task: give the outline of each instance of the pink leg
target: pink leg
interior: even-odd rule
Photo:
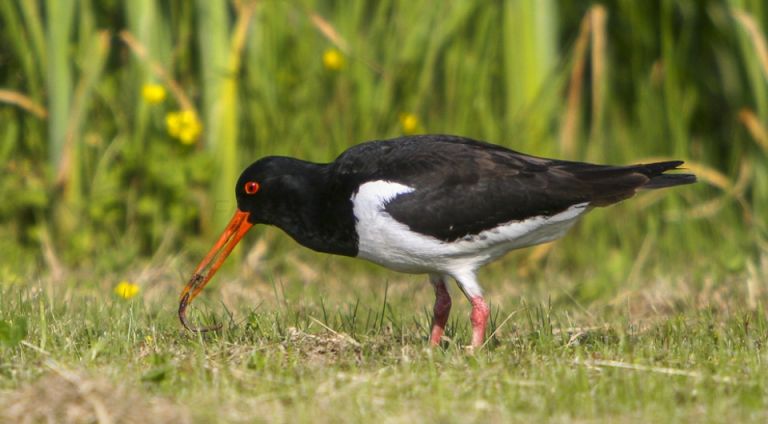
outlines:
[[[431,345],[436,346],[440,344],[441,340],[450,311],[452,303],[444,281],[441,279],[432,281],[435,289],[435,296],[436,296],[433,313],[434,312],[430,342]]]
[[[479,347],[483,344],[485,336],[485,332],[490,312],[489,308],[482,296],[475,296],[470,299],[471,304],[472,304],[471,321],[473,329],[472,340],[472,347],[475,348]]]

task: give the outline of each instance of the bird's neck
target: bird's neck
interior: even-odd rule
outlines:
[[[351,199],[351,190],[335,185],[328,165],[304,162],[300,165],[306,168],[299,175],[302,180],[299,185],[300,189],[294,190],[287,196],[283,211],[272,224],[280,228],[302,245],[319,252],[351,256],[357,256],[357,237]]]

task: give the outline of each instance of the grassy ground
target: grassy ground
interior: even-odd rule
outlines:
[[[768,278],[768,48],[768,13],[763,0],[664,1],[660,2],[539,0],[494,2],[378,0],[352,2],[217,0],[190,2],[53,0],[0,2],[0,280],[0,421],[145,422],[450,421],[767,421],[766,372],[763,366]],[[224,321],[224,332],[198,337],[183,332],[175,316],[178,291],[235,208],[231,187],[239,170],[263,155],[285,155],[326,162],[357,142],[421,132],[460,134],[542,156],[616,164],[681,159],[701,183],[644,195],[616,207],[596,210],[553,247],[530,248],[491,265],[479,275],[493,306],[493,338],[481,351],[468,355],[468,305],[454,289],[454,310],[444,347],[426,348],[432,293],[424,277],[404,276],[346,259],[313,254],[275,231],[254,230],[243,244],[251,250],[234,255],[190,312],[194,322]],[[128,300],[113,293],[121,280],[139,285],[140,293]]]
[[[493,305],[492,338],[483,349],[470,355],[462,346],[469,340],[468,304],[453,287],[454,307],[444,346],[432,350],[425,345],[433,293],[423,277],[373,271],[369,266],[354,267],[344,259],[326,259],[313,268],[306,264],[315,254],[300,252],[286,261],[295,264],[282,273],[263,262],[259,273],[230,269],[191,311],[195,322],[227,321],[222,333],[196,336],[183,332],[174,314],[180,273],[191,265],[178,258],[147,265],[137,280],[148,282],[137,296],[127,301],[110,293],[118,274],[95,278],[92,271],[56,282],[45,279],[4,284],[0,299],[0,416],[11,422],[71,419],[75,422],[358,422],[365,419],[391,422],[542,421],[765,421],[768,417],[768,371],[764,365],[768,323],[762,307],[764,295],[755,288],[765,284],[766,264],[758,265],[745,274],[725,276],[718,282],[692,279],[687,272],[665,278],[642,276],[616,282],[616,296],[582,304],[571,293],[582,283],[547,266],[542,274],[524,277],[507,275],[509,260],[482,273]],[[259,262],[264,243],[258,242],[248,256],[252,265]]]

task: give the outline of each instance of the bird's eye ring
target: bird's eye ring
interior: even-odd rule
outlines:
[[[246,183],[245,184],[244,188],[246,193],[250,195],[256,194],[259,190],[260,186],[257,182],[251,181]]]

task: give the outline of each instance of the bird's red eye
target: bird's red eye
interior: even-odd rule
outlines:
[[[244,187],[247,194],[252,195],[258,192],[260,188],[260,186],[257,182],[251,181],[252,182],[247,182]]]

